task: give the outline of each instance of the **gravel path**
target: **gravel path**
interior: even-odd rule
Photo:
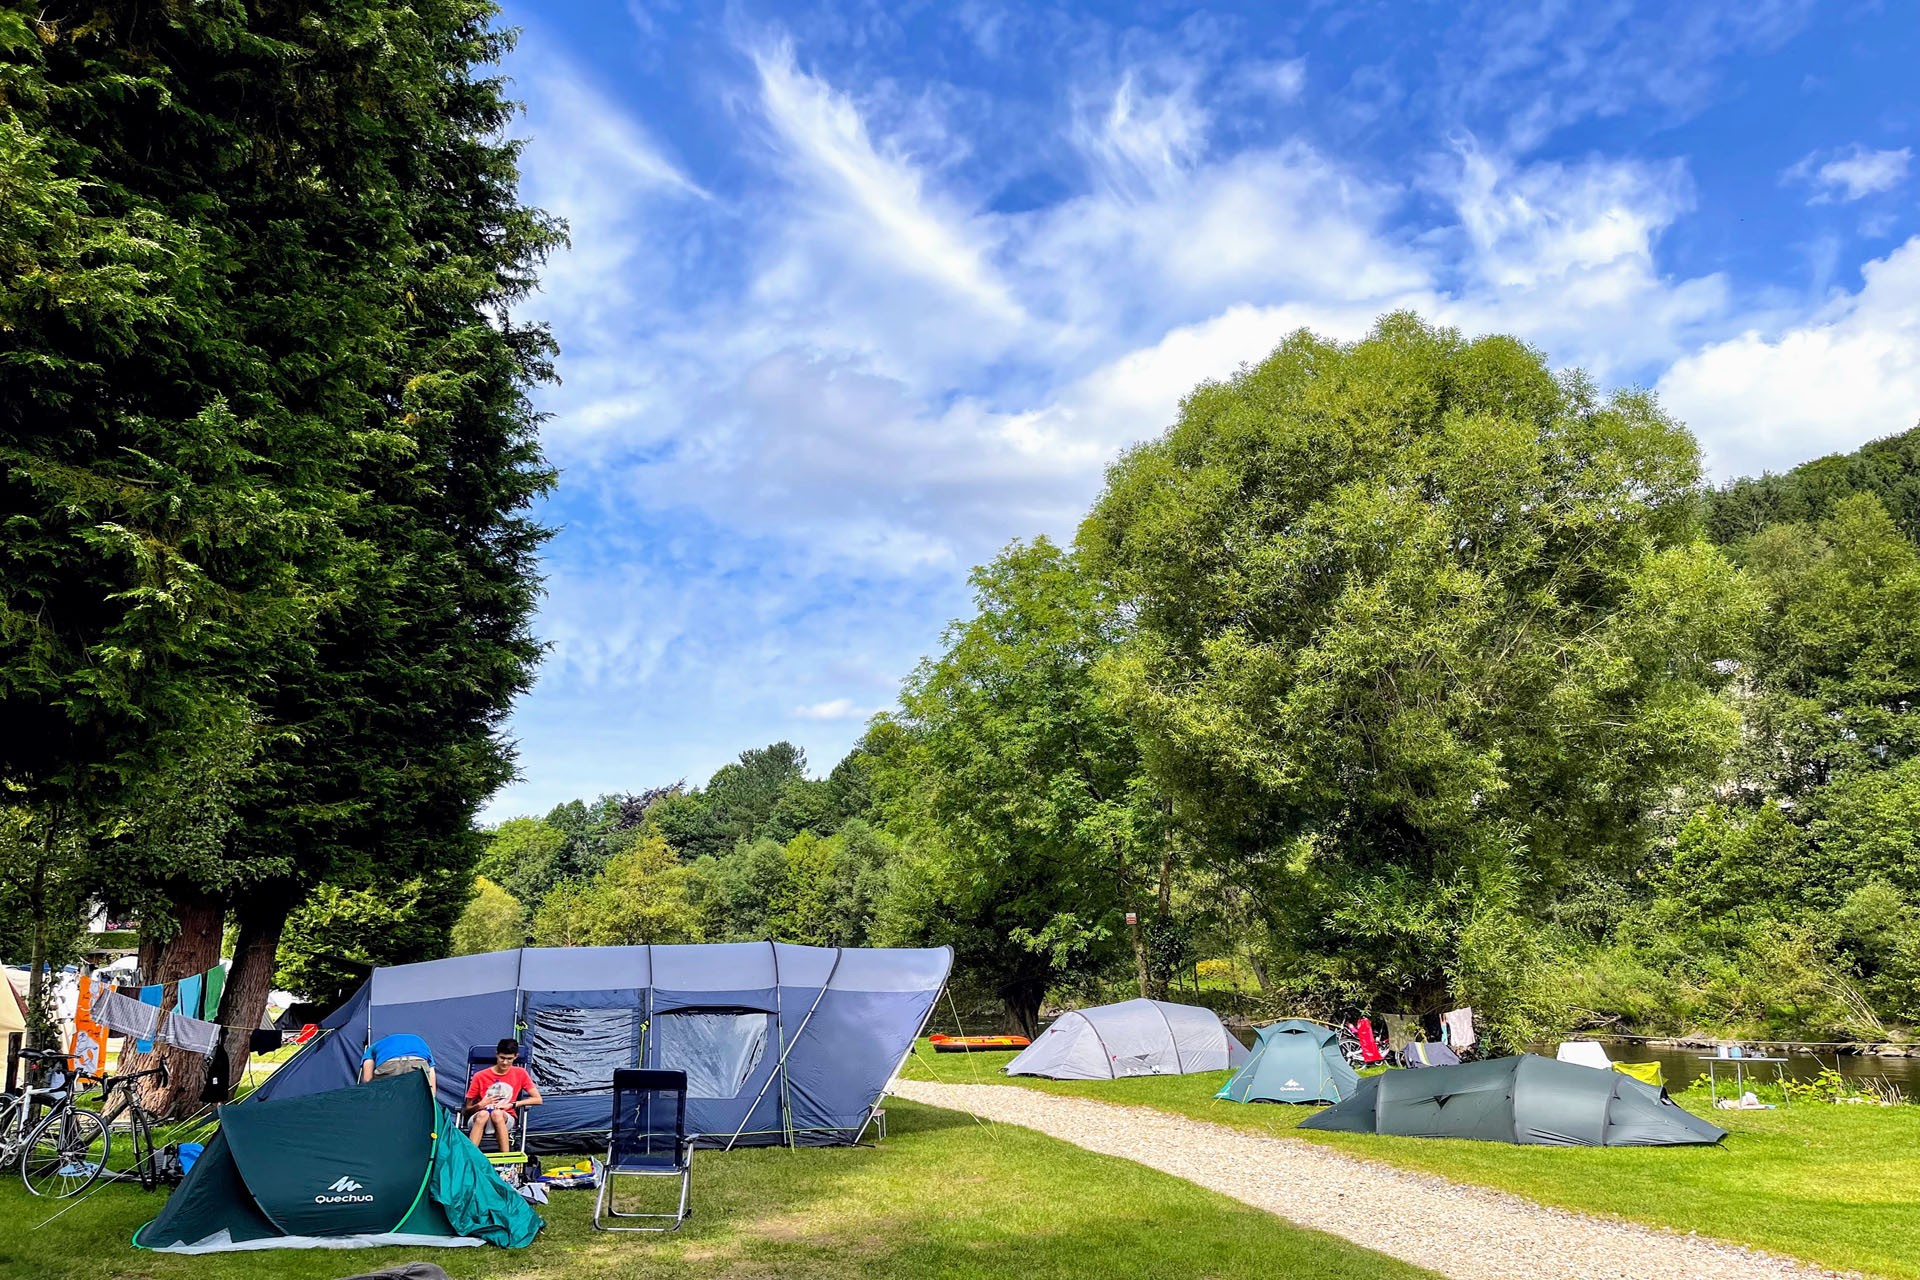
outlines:
[[[1732,1244],[1549,1208],[1511,1195],[1347,1156],[1300,1139],[1271,1137],[1140,1108],[1043,1093],[1014,1086],[952,1086],[924,1080],[895,1079],[891,1093],[930,1106],[970,1111],[981,1118],[1030,1128],[1095,1152],[1130,1159],[1311,1227],[1459,1280],[1641,1280],[1760,1280],[1848,1276]]]

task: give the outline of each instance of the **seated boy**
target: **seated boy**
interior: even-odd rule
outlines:
[[[496,1047],[496,1060],[493,1066],[481,1068],[474,1073],[465,1096],[465,1110],[473,1115],[469,1136],[476,1146],[481,1146],[484,1133],[490,1121],[502,1153],[511,1149],[510,1132],[520,1094],[526,1093],[526,1105],[539,1105],[543,1100],[528,1072],[516,1063],[519,1047],[516,1040],[507,1038],[499,1041]]]

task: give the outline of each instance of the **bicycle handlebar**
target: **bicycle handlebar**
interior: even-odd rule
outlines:
[[[108,1077],[99,1077],[103,1085],[110,1087],[131,1084],[139,1080],[157,1076],[163,1085],[169,1083],[169,1073],[166,1065],[163,1061],[158,1066],[140,1071]]]

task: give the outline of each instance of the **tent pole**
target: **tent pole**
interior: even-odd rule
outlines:
[[[792,1039],[786,1043],[773,1072],[743,1116],[739,1126],[723,1150],[731,1150],[743,1132],[746,1123],[777,1077],[783,1076],[785,1062],[792,1049],[798,1042],[832,981],[844,952],[844,948],[839,948],[830,971]]]
[[[772,968],[776,1008],[776,1031],[778,1055],[776,1070],[781,1080],[779,1103],[781,1128],[788,1147],[792,1148],[792,1135],[784,1064],[785,1056],[784,1011],[778,959],[777,944],[769,937],[768,944],[772,961]],[[751,1116],[750,1107],[747,1119]]]

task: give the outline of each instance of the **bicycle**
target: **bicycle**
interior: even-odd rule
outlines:
[[[0,1094],[0,1171],[10,1169],[20,1160],[27,1148],[30,1135],[40,1122],[44,1108],[70,1096],[74,1085],[71,1063],[74,1055],[50,1051],[22,1050],[18,1056],[27,1066],[18,1089],[13,1093]],[[52,1078],[48,1084],[37,1088],[30,1083],[35,1063]]]
[[[153,1191],[161,1182],[178,1180],[162,1169],[152,1139],[153,1116],[147,1111],[134,1086],[141,1080],[157,1077],[163,1086],[169,1081],[165,1064],[129,1074],[101,1078],[100,1112],[81,1108],[70,1094],[34,1128],[20,1161],[21,1176],[28,1190],[39,1197],[64,1198],[80,1193],[102,1176],[115,1180],[138,1180],[144,1190]],[[134,1156],[125,1169],[112,1169],[114,1125],[123,1115],[129,1116],[128,1131]]]

